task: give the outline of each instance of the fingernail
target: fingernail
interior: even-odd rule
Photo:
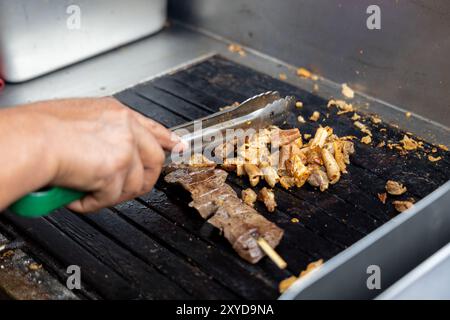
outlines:
[[[173,147],[172,151],[176,153],[179,153],[187,149],[188,149],[189,146],[187,142],[181,139],[177,139],[180,141]]]

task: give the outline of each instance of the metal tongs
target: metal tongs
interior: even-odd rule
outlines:
[[[295,98],[291,96],[282,98],[278,92],[274,91],[269,91],[255,96],[245,101],[238,106],[215,113],[211,115],[170,129],[181,136],[184,142],[190,145],[208,136],[213,136],[219,133],[224,135],[227,129],[241,129],[245,130],[251,128],[257,130],[262,129],[272,124],[283,122],[287,117],[295,104]],[[23,217],[37,217],[44,216],[55,210],[83,197],[86,192],[56,186],[30,193],[23,197],[10,206],[9,210]],[[196,123],[201,123],[202,129],[196,130]],[[166,157],[166,163],[171,162],[171,157]],[[202,151],[193,149],[194,152]]]

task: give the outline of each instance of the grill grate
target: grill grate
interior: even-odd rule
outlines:
[[[409,187],[406,196],[419,200],[449,179],[450,166],[447,159],[434,163],[413,153],[404,156],[385,148],[374,148],[355,142],[356,155],[352,160],[348,174],[343,175],[339,183],[323,193],[314,190],[308,186],[288,191],[277,188],[276,195],[279,208],[271,215],[258,203],[256,209],[287,232],[277,250],[288,263],[288,270],[279,270],[266,258],[256,265],[251,265],[240,259],[224,238],[192,209],[187,206],[189,195],[175,186],[168,186],[160,180],[152,192],[142,197],[92,215],[80,216],[63,209],[48,217],[29,221],[6,213],[1,219],[13,224],[21,234],[47,252],[56,263],[41,262],[50,269],[55,265],[66,266],[73,264],[80,265],[85,289],[101,297],[118,299],[137,298],[167,299],[172,298],[233,298],[262,299],[278,297],[278,282],[293,274],[297,275],[307,264],[320,258],[329,259],[390,219],[394,211],[392,204],[383,205],[375,196],[382,191],[387,178],[402,181]],[[316,110],[320,112],[322,121],[301,125],[301,133],[314,133],[318,125],[331,125],[337,135],[360,135],[355,129],[349,115],[337,116],[333,110],[326,108],[326,101],[312,94],[217,56],[173,74],[164,76],[119,93],[115,96],[124,103],[142,113],[170,127],[216,112],[221,107],[268,90],[277,90],[283,95],[296,95],[305,105],[297,112],[307,118]],[[386,129],[385,133],[372,129],[374,143],[388,140],[399,141],[403,134],[400,130],[382,123],[377,127]],[[249,186],[246,180],[230,174],[229,182],[238,191]],[[297,126],[295,114],[286,126]],[[299,218],[300,223],[291,223],[293,217]]]

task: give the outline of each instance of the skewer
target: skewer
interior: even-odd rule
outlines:
[[[281,269],[282,269],[286,268],[287,264],[284,260],[267,242],[264,238],[261,237],[257,239],[257,242],[260,247],[271,260]]]

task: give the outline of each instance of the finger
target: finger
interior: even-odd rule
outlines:
[[[148,169],[144,170],[144,181],[142,191],[141,189],[141,194],[144,194],[150,192],[157,181],[161,172],[161,169],[155,168],[151,168],[153,169]]]
[[[153,169],[157,168],[161,169],[163,165],[165,160],[165,156],[164,152],[161,147],[161,146],[153,135],[141,125],[137,124],[138,125],[133,125],[133,131],[135,135],[137,144],[139,151],[140,156],[144,169]]]
[[[172,150],[176,145],[178,149],[183,146],[178,144],[182,143],[181,138],[169,130],[159,123],[151,119],[144,116],[133,110],[132,111],[136,118],[142,126],[152,133],[156,139],[163,148],[167,150]]]
[[[91,194],[87,195],[81,199],[73,202],[67,206],[71,210],[82,213],[86,213],[98,210],[105,207],[116,204],[122,193],[124,181],[124,177],[116,176],[111,183],[107,183],[107,187]]]
[[[119,203],[128,200],[132,199],[140,195],[143,188],[144,182],[144,169],[138,150],[136,149],[133,155],[132,163],[125,179],[125,180],[121,196],[117,201]]]

